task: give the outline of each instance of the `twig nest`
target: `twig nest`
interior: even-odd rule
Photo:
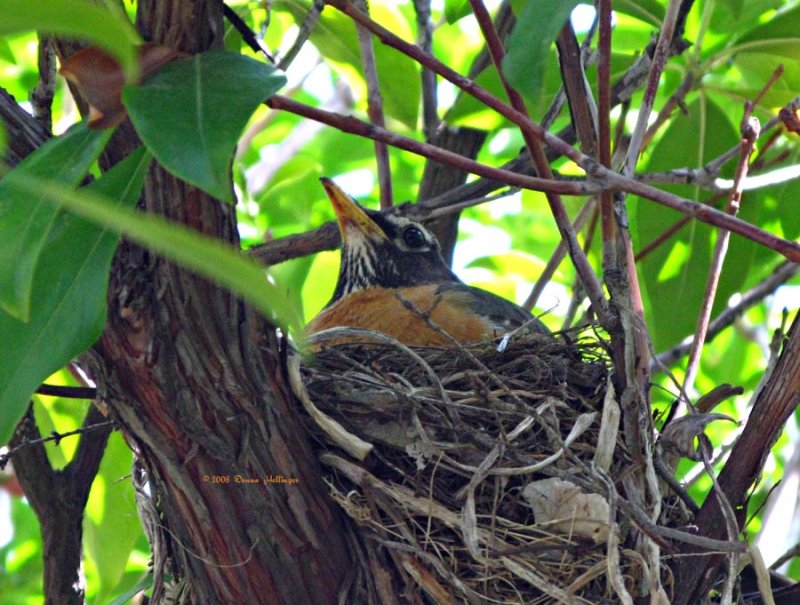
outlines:
[[[315,410],[356,440],[373,446],[366,451],[352,447],[348,438],[307,417],[324,450],[320,458],[332,472],[329,478],[332,496],[362,529],[361,559],[367,569],[351,583],[348,602],[383,602],[365,578],[390,578],[394,602],[425,603],[597,603],[618,601],[609,573],[607,543],[626,545],[630,527],[609,504],[607,493],[628,460],[620,443],[604,449],[613,453],[600,467],[595,460],[602,415],[609,367],[605,350],[596,338],[531,335],[512,339],[501,353],[494,342],[447,349],[411,349],[383,335],[350,330],[351,343],[326,347],[324,342],[302,369],[303,395]],[[648,572],[640,554],[622,548],[614,579],[635,591]],[[343,333],[337,329],[328,336],[340,341]],[[619,435],[605,426],[604,434]]]

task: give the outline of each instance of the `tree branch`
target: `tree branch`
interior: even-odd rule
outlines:
[[[43,541],[44,563],[44,592],[48,603],[84,605],[85,588],[81,572],[83,514],[91,486],[98,470],[112,427],[95,406],[91,404],[83,423],[83,431],[76,454],[64,470],[56,471],[51,467],[34,418],[32,405],[18,425],[10,443],[11,449],[15,451],[14,466],[20,483],[39,520]],[[97,430],[86,431],[87,427],[100,425]]]
[[[796,313],[779,359],[770,377],[757,394],[749,419],[739,438],[736,442],[718,479],[720,487],[734,508],[745,505],[750,488],[761,472],[770,449],[800,401],[800,313]],[[676,584],[687,588],[676,595],[675,605],[687,605],[703,601],[715,576],[715,571],[720,562],[719,557],[712,558],[685,556],[676,559],[673,569],[676,575]],[[705,500],[695,521],[701,535],[715,540],[726,535],[726,524],[716,495],[712,493]],[[685,554],[697,553],[693,550],[685,549]]]

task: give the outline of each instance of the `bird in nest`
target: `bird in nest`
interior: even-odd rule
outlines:
[[[465,284],[453,273],[442,258],[437,238],[422,225],[401,216],[383,214],[363,208],[330,179],[322,178],[322,183],[335,211],[342,239],[341,262],[336,288],[329,303],[307,326],[307,333],[313,334],[332,327],[351,327],[368,329],[384,333],[407,345],[451,347],[454,342],[467,343],[498,337],[524,326],[529,331],[550,334],[549,330],[527,310],[489,292]]]

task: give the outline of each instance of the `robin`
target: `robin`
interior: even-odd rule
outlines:
[[[443,259],[435,236],[418,223],[401,216],[386,215],[363,208],[328,178],[321,178],[322,183],[335,211],[342,239],[341,264],[337,284],[330,303],[306,326],[309,334],[339,326],[366,328],[387,334],[406,344],[421,346],[451,346],[453,342],[468,343],[499,336],[527,324],[532,331],[549,334],[549,330],[526,310],[487,291],[466,285],[452,272]]]

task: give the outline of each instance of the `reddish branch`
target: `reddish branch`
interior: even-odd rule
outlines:
[[[592,181],[558,181],[531,177],[507,170],[492,167],[467,159],[462,156],[371,125],[353,117],[319,109],[276,94],[267,101],[268,106],[315,120],[349,133],[368,138],[379,138],[394,146],[496,181],[523,188],[539,191],[549,191],[569,195],[591,195],[603,190],[603,185],[611,190],[618,190],[637,195],[673,209],[687,216],[718,227],[727,229],[777,252],[793,262],[800,262],[800,245],[780,238],[749,223],[706,205],[672,194],[603,169],[596,163],[590,164]],[[291,254],[284,258],[294,258]],[[310,248],[309,252],[319,250]]]
[[[684,392],[690,390],[699,368],[701,350],[704,343],[713,306],[730,238],[730,232],[726,230],[720,230],[716,243],[709,270],[703,299],[687,367],[686,376],[684,382]],[[740,207],[743,182],[747,175],[750,159],[760,132],[760,126],[757,120],[751,117],[752,103],[747,102],[742,125],[741,154],[735,176],[734,185],[729,196],[726,212],[732,216],[736,216]]]
[[[631,176],[634,172],[646,133],[648,120],[656,97],[661,76],[672,45],[673,34],[680,15],[681,0],[670,0],[668,8],[659,35],[656,47],[636,125],[632,134],[632,139],[629,147],[623,172],[627,176]]]
[[[599,20],[598,71],[598,137],[599,159],[601,166],[611,169],[611,145],[609,120],[611,107],[610,79],[611,69],[611,0],[599,0]],[[611,242],[614,238],[615,225],[612,214],[612,195],[610,191],[604,191],[600,197],[600,212],[603,238],[603,242]],[[604,245],[604,265],[610,260],[605,258],[610,253]]]
[[[726,464],[718,478],[719,484],[727,498],[735,508],[745,505],[749,491],[761,472],[770,449],[800,402],[800,314],[796,314],[779,359],[771,375],[757,396],[748,422],[732,450]],[[715,576],[714,571],[720,562],[719,558],[701,556],[685,557],[675,559],[676,585],[696,588],[676,593],[675,605],[687,605],[703,601]],[[726,535],[726,526],[716,495],[712,494],[706,498],[695,520],[699,535],[718,540]],[[696,552],[686,549],[686,554]]]
[[[384,43],[407,55],[440,75],[523,129],[527,129],[557,152],[571,159],[584,169],[590,177],[608,189],[622,191],[646,198],[676,210],[694,218],[739,234],[778,252],[793,261],[800,262],[800,245],[784,240],[725,213],[632,180],[600,166],[597,162],[581,153],[561,139],[547,132],[520,112],[505,104],[469,79],[462,76],[416,46],[406,42],[352,8],[349,4],[340,0],[329,0],[329,3],[366,27]],[[546,190],[560,193],[567,193],[564,189],[549,188]]]
[[[541,137],[532,126],[533,122],[529,118],[523,98],[508,82],[503,73],[502,62],[505,55],[501,40],[488,12],[481,0],[469,0],[474,13],[483,33],[490,55],[513,109],[524,117],[523,123],[519,123],[527,147],[538,175],[549,179],[553,178],[550,165],[541,143]],[[544,192],[555,222],[595,312],[604,326],[609,329],[610,323],[607,313],[607,303],[600,283],[580,245],[560,196],[553,192]]]
[[[385,127],[382,95],[380,89],[376,61],[372,39],[370,32],[361,26],[356,25],[356,29],[367,89],[367,111],[371,123],[381,128]],[[375,151],[380,189],[380,207],[384,209],[393,206],[392,184],[389,161],[388,148],[384,142],[375,141]],[[356,0],[356,4],[358,9],[368,15],[369,11],[367,0]]]
[[[547,191],[571,195],[587,195],[599,189],[586,181],[565,181],[527,176],[507,170],[488,166],[428,143],[424,143],[367,123],[357,118],[319,109],[280,95],[274,95],[266,102],[269,107],[290,112],[334,127],[344,132],[376,140],[380,140],[397,147],[460,169],[464,171],[518,187],[540,191]]]

